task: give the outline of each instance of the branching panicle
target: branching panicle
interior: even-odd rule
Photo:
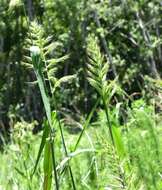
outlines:
[[[27,45],[28,49],[31,52],[27,53],[31,56],[24,56],[25,61],[21,63],[28,68],[33,68],[40,70],[41,73],[47,82],[48,79],[50,86],[51,93],[55,93],[56,88],[60,87],[61,83],[68,82],[75,78],[75,75],[67,76],[62,77],[61,79],[56,79],[55,75],[58,69],[58,65],[59,63],[63,63],[65,61],[69,58],[69,54],[58,58],[51,58],[51,53],[55,48],[57,46],[57,42],[51,42],[51,38],[49,37],[45,38],[44,32],[41,26],[36,23],[37,22],[32,22],[30,28],[29,34],[27,39],[26,40]],[[39,50],[39,56],[32,56],[32,54],[38,53],[38,48]],[[36,58],[40,57],[41,61]],[[33,58],[38,60],[35,60],[33,63]]]

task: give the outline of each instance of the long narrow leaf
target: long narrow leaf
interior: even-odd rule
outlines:
[[[47,138],[49,129],[46,127],[45,127],[43,131],[43,134],[41,142],[38,153],[35,165],[34,170],[32,174],[32,176],[33,176],[37,168],[38,163],[40,159],[41,155],[45,145],[46,139]]]

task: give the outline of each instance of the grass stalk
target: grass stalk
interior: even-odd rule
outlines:
[[[109,116],[109,112],[108,107],[106,103],[106,101],[104,97],[102,97],[102,101],[103,100],[105,115],[106,113],[107,124],[109,131],[110,137],[113,145],[115,148],[115,143],[113,135],[111,122]]]

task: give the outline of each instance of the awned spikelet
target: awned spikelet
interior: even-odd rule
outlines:
[[[28,51],[30,56],[24,56],[24,60],[22,64],[27,68],[32,68],[39,69],[44,77],[45,81],[49,81],[51,89],[50,89],[52,93],[54,93],[56,89],[60,87],[62,83],[69,82],[73,80],[76,76],[76,75],[65,76],[60,79],[56,79],[55,75],[58,69],[58,64],[62,63],[68,59],[70,55],[65,55],[61,57],[57,58],[51,58],[51,53],[57,45],[57,42],[51,42],[51,38],[49,37],[45,38],[44,36],[45,36],[44,32],[42,28],[38,23],[34,21],[34,22],[31,23],[30,30],[26,42],[28,45]]]
[[[88,55],[88,62],[87,66],[88,80],[91,85],[96,89],[101,96],[107,96],[108,81],[106,79],[107,74],[109,66],[104,60],[104,56],[101,54],[100,49],[98,45],[98,41],[96,37],[94,35],[90,35],[88,39],[88,45],[87,49]]]

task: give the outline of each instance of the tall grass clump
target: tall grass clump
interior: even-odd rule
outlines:
[[[74,76],[66,76],[59,79],[55,78],[55,74],[57,70],[57,64],[66,60],[68,56],[65,56],[57,59],[53,58],[47,58],[51,51],[53,51],[54,43],[49,43],[49,38],[45,39],[43,31],[41,27],[35,21],[31,25],[29,33],[29,37],[27,40],[29,47],[30,56],[24,56],[28,62],[23,63],[28,67],[33,69],[36,77],[36,81],[34,83],[38,84],[42,99],[46,115],[47,120],[44,125],[43,135],[38,154],[33,174],[35,173],[39,160],[43,150],[44,150],[44,186],[43,184],[44,190],[51,189],[52,179],[52,171],[54,171],[55,185],[57,190],[59,187],[59,180],[58,173],[56,169],[56,160],[57,160],[55,152],[55,143],[56,123],[57,120],[60,132],[65,156],[68,156],[68,152],[67,150],[60,119],[59,118],[55,97],[55,93],[62,83],[70,80],[74,78]],[[72,183],[72,188],[75,189],[75,184],[71,168],[71,167],[68,163],[68,168],[70,175]],[[54,105],[51,104],[51,99],[54,103]]]
[[[111,151],[109,156],[112,156],[114,159],[114,163],[116,163],[117,170],[116,170],[118,174],[120,185],[119,187],[124,190],[126,185],[123,169],[124,168],[120,168],[120,159],[122,159],[124,155],[124,148],[121,135],[120,130],[112,125],[110,118],[109,108],[110,104],[110,100],[111,100],[115,93],[118,94],[122,95],[124,93],[123,92],[117,83],[117,79],[113,80],[114,81],[107,80],[107,74],[109,67],[108,63],[105,61],[104,57],[101,53],[100,49],[98,45],[98,41],[96,37],[94,35],[90,35],[88,39],[87,54],[88,52],[88,62],[87,66],[88,80],[91,85],[95,88],[99,95],[102,101],[106,118],[106,125],[104,125],[108,127],[109,135],[109,137],[107,137],[108,144],[112,147],[112,151]]]

